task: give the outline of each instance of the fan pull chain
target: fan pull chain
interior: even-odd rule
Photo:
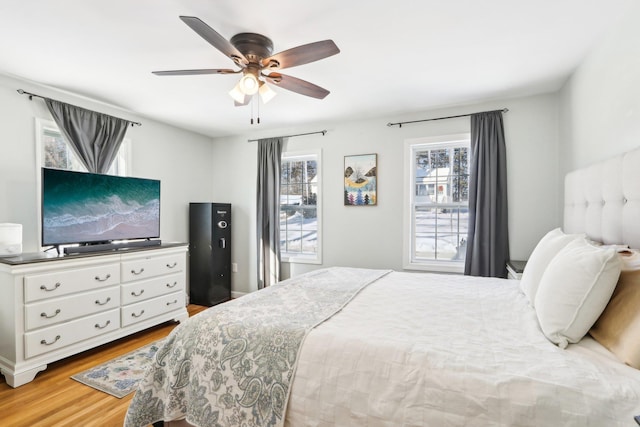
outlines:
[[[254,123],[254,106],[253,102],[255,99],[255,95],[250,102],[251,106],[251,115],[250,124],[253,125]],[[259,98],[256,102],[257,104],[257,108],[256,106],[257,112],[256,123],[259,124],[260,124],[260,120],[259,113],[260,115],[259,108],[260,102]]]

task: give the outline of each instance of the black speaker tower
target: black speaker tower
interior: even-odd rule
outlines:
[[[231,299],[231,204],[225,203],[190,203],[189,210],[189,277],[190,303],[207,306],[215,305]]]

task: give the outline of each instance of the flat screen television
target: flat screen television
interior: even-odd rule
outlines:
[[[97,174],[46,168],[42,168],[41,213],[42,246],[57,246],[71,244],[79,244],[84,245],[110,243],[114,241],[158,238],[160,234],[160,181],[158,180]]]

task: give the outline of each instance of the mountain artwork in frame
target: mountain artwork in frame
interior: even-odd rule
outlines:
[[[344,157],[344,206],[365,206],[377,204],[377,154],[364,154],[360,155],[350,155]]]

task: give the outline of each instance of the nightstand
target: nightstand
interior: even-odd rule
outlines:
[[[527,261],[517,260],[509,260],[507,263],[508,279],[515,279],[520,280],[522,276],[523,271],[526,265]]]

